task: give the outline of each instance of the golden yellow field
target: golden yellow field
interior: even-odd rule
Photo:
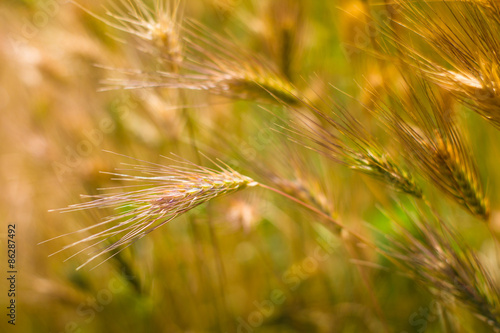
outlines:
[[[4,0],[0,2],[0,211],[2,223],[0,233],[0,332],[72,333],[97,332],[379,332],[410,333],[500,332],[500,166],[500,6],[496,0],[312,0],[76,0]]]

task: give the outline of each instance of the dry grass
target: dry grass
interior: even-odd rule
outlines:
[[[393,238],[384,253],[389,257],[393,258],[396,264],[400,266],[415,280],[437,297],[445,307],[452,307],[453,302],[457,301],[467,308],[477,317],[491,327],[494,332],[500,332],[500,292],[496,283],[484,268],[477,255],[455,231],[448,228],[444,221],[430,222],[419,221],[413,223],[413,227],[418,230],[413,232],[400,227],[398,229],[399,238]]]
[[[142,161],[142,165],[124,164],[129,168],[119,169],[110,175],[117,176],[116,180],[126,183],[131,181],[132,185],[124,185],[118,189],[126,189],[128,192],[117,192],[115,188],[100,190],[108,193],[90,196],[93,201],[73,205],[58,211],[69,212],[94,208],[110,208],[120,213],[102,219],[103,221],[78,231],[78,233],[90,232],[92,234],[65,247],[60,251],[68,249],[80,244],[85,244],[85,248],[75,254],[94,249],[89,253],[91,257],[82,265],[78,269],[99,257],[110,252],[114,255],[151,232],[200,205],[218,197],[249,187],[259,184],[248,177],[242,175],[226,166],[218,166],[219,170],[210,169],[185,161],[179,166],[170,166]],[[100,231],[96,228],[102,228],[106,228]],[[94,250],[97,245],[100,249]]]
[[[471,107],[483,117],[498,127],[500,123],[500,102],[498,89],[500,82],[500,74],[498,65],[500,45],[497,37],[500,32],[500,23],[498,17],[498,3],[491,1],[444,1],[440,3],[422,0],[409,2],[403,1],[395,1],[400,8],[401,20],[397,22],[415,35],[412,39],[406,40],[399,35],[388,34],[398,47],[409,53],[408,63],[417,68],[429,79],[455,94],[458,98]],[[424,46],[432,48],[436,55],[430,56],[424,51]],[[414,45],[424,45],[419,48]]]
[[[499,328],[498,212],[500,177],[499,169],[498,62],[499,7],[496,1],[381,1],[215,0],[110,0],[104,5],[88,0],[78,5],[39,1],[9,1],[0,3],[0,59],[5,65],[0,72],[1,149],[0,178],[4,184],[0,212],[17,227],[19,286],[17,328],[20,332],[440,332],[496,332]],[[69,205],[59,215],[48,210]],[[0,304],[5,310],[9,298],[0,296]],[[74,269],[95,264],[97,269]]]
[[[312,115],[316,116],[318,120],[302,115],[300,121],[289,132],[295,135],[297,139],[290,137],[293,141],[298,141],[305,145],[313,144],[312,149],[317,151],[336,162],[344,165],[353,170],[359,171],[387,184],[395,190],[412,195],[417,198],[422,198],[422,191],[414,179],[401,163],[397,162],[381,145],[376,138],[363,128],[363,124],[356,119],[343,107],[330,101],[333,106],[328,106],[326,102],[319,103],[322,106],[315,106],[310,102],[303,99],[302,104]],[[329,110],[332,115],[325,114],[324,109]],[[289,104],[288,109],[294,110]]]
[[[381,101],[375,96],[376,111],[384,119],[397,137],[404,149],[403,153],[410,164],[439,189],[482,220],[487,221],[489,216],[489,202],[482,188],[477,166],[465,137],[455,119],[454,104],[441,92],[434,90],[426,84],[417,79],[413,82],[409,80],[405,82],[406,86],[399,92],[392,90],[387,93],[391,97],[388,102]]]

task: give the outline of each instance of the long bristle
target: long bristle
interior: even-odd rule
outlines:
[[[120,173],[111,173],[123,182],[133,182],[136,190],[130,190],[130,185],[125,192],[118,192],[114,189],[105,194],[88,196],[94,200],[87,202],[73,205],[56,211],[67,212],[89,209],[104,208],[121,211],[105,218],[99,223],[78,232],[105,227],[99,231],[95,231],[90,235],[63,248],[68,249],[80,244],[98,242],[87,247],[89,249],[102,242],[109,242],[104,248],[95,250],[93,255],[85,264],[109,252],[119,250],[127,246],[179,216],[206,202],[223,195],[235,192],[245,188],[258,185],[251,178],[244,176],[233,170],[223,168],[219,166],[220,170],[216,170],[198,166],[189,162],[183,162],[188,166],[166,166],[150,163],[138,165],[131,165],[126,169],[122,169]]]
[[[165,63],[164,67],[155,71],[143,71],[114,69],[115,72],[123,74],[124,78],[109,79],[105,81],[107,89],[121,88],[132,89],[158,87],[176,89],[199,90],[234,98],[253,99],[276,103],[276,97],[294,104],[299,91],[277,70],[277,66],[257,55],[245,50],[228,38],[220,35],[198,22],[186,20],[180,25],[179,2],[165,6],[162,1],[156,1],[154,9],[140,1],[136,3],[122,1],[119,5],[115,4],[107,12],[107,18],[90,13],[110,26],[138,38],[137,48],[148,53],[161,62]]]
[[[308,141],[313,143],[312,149],[322,153],[327,157],[352,169],[366,174],[384,183],[398,191],[406,193],[418,198],[422,198],[423,192],[411,174],[386,151],[381,147],[376,138],[366,131],[361,124],[345,108],[332,102],[331,106],[326,103],[322,109],[303,99],[302,104],[320,119],[316,120],[304,115],[299,116],[300,123],[291,127],[287,132],[294,134],[296,138],[291,138],[308,147]],[[322,110],[328,108],[331,112],[330,116]]]
[[[404,49],[408,56],[400,59],[409,65],[417,68],[419,73],[454,94],[467,105],[471,107],[483,117],[500,129],[500,68],[499,64],[500,43],[497,37],[500,33],[500,6],[497,1],[489,0],[430,1],[426,0],[408,1],[395,0],[399,7],[402,19],[396,23],[413,33],[412,38],[406,39],[396,35],[390,29],[386,29],[386,34],[390,43],[395,45],[398,49]],[[438,58],[429,56],[424,50],[424,46],[432,48]]]
[[[457,124],[452,110],[454,105],[447,105],[441,93],[418,79],[406,81],[408,86],[402,91],[389,90],[387,94],[392,97],[388,103],[384,102],[375,96],[374,103],[377,107],[373,110],[380,115],[392,129],[404,148],[403,153],[410,164],[443,192],[456,201],[474,215],[485,221],[489,219],[489,204],[486,196],[482,189],[479,173],[472,152],[467,143],[464,135]]]
[[[411,231],[402,227],[396,228],[397,236],[388,236],[389,244],[382,246],[384,255],[392,259],[396,265],[403,269],[406,275],[417,281],[421,286],[427,290],[446,306],[451,304],[451,300],[456,300],[460,305],[470,310],[476,316],[482,320],[496,332],[500,332],[500,294],[497,286],[475,253],[455,231],[449,227],[442,221],[438,221],[439,227],[424,220],[412,221],[417,231]]]

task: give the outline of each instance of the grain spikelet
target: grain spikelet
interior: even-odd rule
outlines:
[[[200,23],[186,19],[181,24],[177,8],[180,4],[165,7],[156,2],[156,10],[150,9],[142,0],[133,3],[123,1],[121,6],[114,5],[112,10],[107,11],[108,19],[93,15],[110,26],[138,37],[141,41],[138,45],[139,49],[146,50],[163,62],[170,64],[163,69],[148,71],[133,69],[121,69],[111,68],[114,72],[123,74],[124,78],[109,79],[104,83],[108,86],[103,90],[120,88],[131,89],[157,87],[207,91],[211,93],[230,97],[275,102],[275,96],[290,103],[295,103],[298,93],[291,83],[281,75],[274,65],[215,32]]]
[[[395,34],[388,33],[387,35],[397,47],[405,50],[410,55],[404,61],[418,69],[420,73],[454,94],[462,101],[500,129],[500,41],[498,37],[500,33],[500,6],[498,1],[489,0],[471,1],[466,0],[437,2],[424,0],[412,1],[405,1],[397,0],[396,3],[400,6],[402,15],[405,19],[398,23],[413,32],[415,39],[407,40]],[[433,49],[440,59],[436,60],[424,54],[414,41],[422,41],[425,46]]]
[[[361,124],[344,108],[335,104],[333,114],[337,119],[329,116],[307,101],[303,101],[303,105],[318,116],[319,120],[314,120],[307,116],[302,115],[302,121],[289,132],[296,134],[300,143],[307,146],[307,142],[311,142],[315,145],[311,148],[323,154],[327,157],[352,169],[366,174],[389,185],[396,190],[421,198],[423,194],[413,177],[382,148],[375,137],[366,131]]]
[[[126,33],[133,37],[137,48],[141,51],[151,55],[157,60],[165,64],[168,69],[175,72],[183,61],[183,47],[182,37],[180,33],[181,26],[180,21],[182,19],[179,0],[171,1],[154,0],[151,6],[142,1],[132,1],[122,0],[116,2],[110,1],[109,8],[105,7],[105,16],[100,16],[81,7],[85,11],[109,26]],[[126,44],[130,42],[119,38],[115,38]]]
[[[399,228],[397,237],[389,237],[389,245],[383,249],[383,253],[390,258],[407,274],[434,295],[445,307],[455,300],[460,304],[470,310],[472,314],[489,325],[496,332],[500,332],[500,292],[476,254],[455,231],[446,226],[443,221],[439,221],[440,228],[423,221],[414,222],[417,228],[413,233],[403,227]]]
[[[406,82],[410,85],[402,91],[398,92],[390,90],[387,95],[391,97],[388,105],[375,96],[374,102],[377,106],[377,110],[392,128],[396,136],[404,147],[403,152],[408,162],[438,188],[465,208],[474,215],[486,221],[489,216],[489,203],[482,189],[478,170],[471,151],[466,142],[463,134],[454,119],[453,106],[446,103],[443,96],[422,82]]]
[[[206,202],[218,197],[249,187],[259,185],[255,181],[238,173],[227,166],[221,166],[216,164],[219,170],[202,167],[186,161],[181,161],[179,166],[169,166],[142,161],[141,165],[125,164],[129,167],[116,173],[110,173],[118,180],[125,182],[130,182],[134,185],[124,186],[125,192],[116,191],[120,188],[103,189],[107,194],[87,196],[93,199],[88,202],[69,206],[57,211],[66,212],[98,208],[109,208],[120,211],[114,215],[104,218],[101,222],[77,232],[93,231],[91,235],[65,247],[61,251],[83,243],[87,247],[79,253],[111,240],[111,244],[90,252],[91,257],[80,268],[93,260],[107,253],[122,250],[134,242],[179,216]],[[95,231],[96,227],[104,230]]]

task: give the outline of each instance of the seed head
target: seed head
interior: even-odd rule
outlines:
[[[475,251],[469,247],[459,234],[446,225],[443,221],[439,221],[439,227],[423,220],[414,222],[416,227],[414,233],[400,226],[396,237],[389,237],[389,245],[382,245],[383,253],[389,258],[393,258],[396,265],[400,267],[404,272],[425,288],[446,306],[450,304],[450,300],[454,300],[462,306],[471,310],[474,315],[486,323],[496,332],[500,332],[500,307],[499,290],[491,276],[479,259]]]
[[[129,191],[116,193],[116,188],[104,190],[107,194],[87,196],[93,200],[88,202],[69,206],[58,211],[65,212],[96,208],[111,208],[121,212],[105,218],[101,222],[77,232],[93,230],[98,227],[103,229],[63,248],[63,250],[81,243],[90,244],[83,251],[108,240],[118,238],[110,244],[93,252],[91,258],[80,267],[108,252],[123,249],[142,237],[179,216],[212,199],[250,187],[258,185],[254,180],[238,173],[227,166],[223,167],[216,164],[219,170],[202,167],[186,161],[182,162],[181,166],[166,166],[142,161],[141,165],[124,164],[130,167],[126,169],[120,169],[120,173],[112,173],[119,181],[136,183],[125,187]]]
[[[180,21],[181,17],[179,9],[180,5],[180,0],[154,0],[152,6],[141,0],[137,1],[119,0],[121,1],[111,2],[105,16],[100,16],[82,7],[82,9],[109,26],[126,33],[134,38],[135,46],[141,51],[151,55],[157,60],[165,64],[167,69],[172,71],[176,71],[183,60],[183,53],[182,38],[180,32],[181,28]],[[121,39],[117,38],[120,42],[125,42]]]
[[[307,142],[313,142],[312,149],[322,153],[327,157],[352,169],[366,174],[371,177],[383,182],[398,191],[406,193],[418,198],[423,196],[422,190],[408,171],[382,148],[377,139],[373,136],[345,108],[332,102],[332,116],[328,115],[322,111],[323,107],[318,107],[307,101],[302,100],[303,105],[317,115],[320,120],[315,120],[303,115],[300,123],[290,132],[295,134],[299,137],[298,142],[307,146]]]
[[[400,58],[415,69],[417,73],[436,83],[453,94],[483,117],[500,129],[500,43],[498,37],[500,33],[500,3],[494,0],[431,1],[427,0],[407,1],[397,0],[396,2],[400,7],[404,18],[398,23],[424,44],[434,50],[436,56],[431,57],[420,48],[413,38],[407,40],[400,36],[387,32],[390,41],[399,49],[404,49],[407,56]]]
[[[412,80],[408,78],[406,88],[402,91],[388,90],[386,94],[391,97],[388,104],[379,99],[374,101],[375,109],[390,127],[404,148],[402,152],[408,162],[412,166],[444,193],[461,205],[474,215],[485,221],[489,218],[489,203],[481,185],[479,173],[472,152],[467,143],[465,137],[455,119],[453,105],[448,103],[445,94],[441,91],[434,90],[419,79]]]
[[[107,11],[108,18],[96,17],[110,26],[138,37],[138,48],[151,54],[166,63],[165,70],[145,71],[134,69],[114,69],[124,74],[127,78],[108,79],[107,89],[120,88],[132,89],[154,87],[207,91],[211,93],[232,98],[255,99],[275,103],[277,98],[290,103],[296,102],[297,90],[276,68],[271,62],[243,48],[229,38],[219,35],[206,26],[191,20],[185,20],[181,26],[178,11],[179,1],[172,11],[168,1],[166,9],[159,0],[155,2],[155,9],[151,9],[141,0],[132,2],[123,0],[121,5],[114,5],[112,9]]]

